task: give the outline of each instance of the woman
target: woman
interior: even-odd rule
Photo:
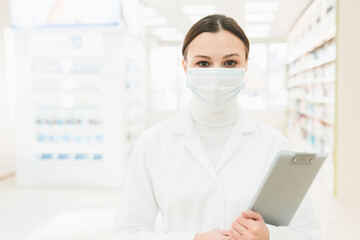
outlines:
[[[193,93],[193,99],[190,105],[181,110],[177,115],[158,124],[145,131],[139,139],[134,149],[123,194],[121,206],[112,239],[117,240],[194,240],[219,240],[226,239],[237,240],[318,239],[318,228],[308,202],[304,201],[288,227],[277,227],[265,224],[260,214],[255,212],[246,210],[267,170],[278,151],[287,147],[287,141],[281,133],[254,120],[237,105],[237,95],[244,87],[244,74],[247,68],[249,48],[249,41],[244,33],[234,20],[222,15],[211,15],[202,19],[191,28],[185,38],[183,48],[183,67],[187,77],[187,84]],[[162,217],[162,230],[155,230],[155,222],[159,211]]]

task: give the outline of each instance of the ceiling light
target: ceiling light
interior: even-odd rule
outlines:
[[[275,11],[277,10],[279,6],[278,2],[249,2],[251,3],[246,3],[244,7],[246,12],[270,12]]]
[[[145,26],[162,26],[167,24],[167,23],[166,19],[162,17],[157,16],[155,17],[149,17],[145,18],[143,23],[144,23]]]
[[[273,14],[275,13],[246,13],[244,16],[245,21],[250,22],[269,22],[273,20],[275,15]]]
[[[184,13],[188,15],[207,15],[214,14],[216,11],[216,9],[214,5],[186,5],[182,7]]]
[[[244,29],[246,34],[249,38],[264,38],[268,36],[270,29],[270,25],[268,24],[253,24],[249,25],[245,25]]]
[[[177,29],[172,27],[161,27],[157,28],[154,28],[152,31],[153,34],[158,36],[173,35],[177,34],[179,33]]]

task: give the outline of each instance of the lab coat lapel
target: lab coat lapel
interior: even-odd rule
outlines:
[[[220,160],[216,168],[217,172],[221,170],[221,169],[231,158],[245,143],[247,139],[250,135],[252,133],[256,130],[255,126],[254,121],[242,108],[239,108],[239,112],[234,128],[231,133]]]
[[[218,182],[218,178],[214,167],[211,161],[210,160],[208,155],[204,147],[203,143],[194,126],[193,125],[193,129],[189,131],[188,135],[185,137],[184,144],[185,146],[188,150],[194,157],[204,168],[211,176],[216,182]]]
[[[172,134],[185,134],[184,141],[184,146],[202,166],[206,171],[214,180],[215,182],[219,184],[219,181],[216,173],[216,169],[210,161],[209,157],[204,147],[202,140],[197,132],[194,124],[190,114],[190,106],[186,106],[176,117],[175,115],[172,125]]]

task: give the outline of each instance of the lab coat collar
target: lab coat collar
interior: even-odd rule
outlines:
[[[175,115],[171,123],[171,133],[179,135],[185,135],[184,145],[195,158],[206,170],[211,176],[217,184],[220,184],[217,173],[228,161],[235,152],[239,150],[244,143],[246,138],[248,137],[248,133],[254,132],[256,130],[255,125],[253,120],[244,110],[240,108],[238,117],[235,124],[220,160],[218,166],[214,167],[210,160],[202,142],[200,137],[197,132],[190,113],[190,106],[188,105],[180,111],[177,115]]]

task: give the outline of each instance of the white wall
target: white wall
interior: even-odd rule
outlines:
[[[338,0],[338,47],[338,53],[337,58],[338,64],[337,75],[337,128],[336,132],[337,136],[336,150],[338,171],[338,198],[343,202],[360,204],[360,190],[359,186],[360,178],[360,158],[358,152],[360,148],[360,143],[359,139],[360,135],[360,94],[359,96],[360,88],[359,72],[360,60],[359,56],[360,50],[360,28],[357,26],[360,21],[360,1],[356,0]]]
[[[0,179],[14,172],[15,159],[14,152],[13,137],[8,112],[7,89],[5,75],[5,63],[4,32],[4,28],[10,26],[9,13],[9,1],[0,0]]]

